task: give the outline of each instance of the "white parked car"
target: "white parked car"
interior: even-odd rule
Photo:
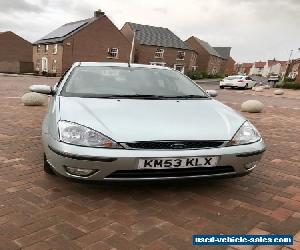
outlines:
[[[233,76],[229,76],[220,81],[220,88],[223,89],[224,87],[239,88],[243,88],[245,89],[254,87],[256,85],[256,81],[252,79],[252,78],[248,76],[239,75],[235,75]]]

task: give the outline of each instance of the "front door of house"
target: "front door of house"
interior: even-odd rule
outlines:
[[[48,72],[48,59],[45,57],[43,57],[42,60],[42,72]]]

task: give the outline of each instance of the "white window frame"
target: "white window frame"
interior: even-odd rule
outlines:
[[[37,44],[37,53],[40,53],[41,51],[41,45],[39,44]]]
[[[184,68],[185,68],[183,64],[174,64],[174,69],[182,73],[184,73]],[[177,66],[181,66],[182,67],[181,71],[180,71],[176,69]]]
[[[108,48],[108,51],[107,49],[108,56],[106,57],[111,58],[118,58],[119,53],[119,49],[117,48]]]
[[[192,53],[192,59],[195,60],[197,59],[197,54],[196,53]]]
[[[154,57],[157,58],[163,58],[164,53],[164,49],[160,48],[157,48],[155,52],[155,53]]]
[[[46,54],[49,50],[49,45],[47,44],[45,44],[45,52]]]
[[[58,50],[58,44],[54,44],[53,47],[53,54],[57,54]]]
[[[178,51],[177,53],[176,60],[184,60],[185,58],[185,51]],[[183,53],[183,58],[179,58],[180,53]]]

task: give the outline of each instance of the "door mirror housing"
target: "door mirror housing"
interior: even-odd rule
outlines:
[[[49,95],[54,95],[55,93],[54,89],[50,86],[46,85],[31,85],[29,88],[30,91],[37,93]]]
[[[217,91],[215,90],[206,90],[206,93],[211,97],[216,97],[217,95]]]

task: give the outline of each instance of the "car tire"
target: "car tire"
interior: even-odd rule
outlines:
[[[45,153],[44,155],[44,172],[51,175],[55,175],[55,173],[51,166],[48,162]]]
[[[248,89],[249,87],[248,83],[247,82],[244,88],[244,89]]]
[[[220,89],[224,89],[224,86],[220,86]]]

